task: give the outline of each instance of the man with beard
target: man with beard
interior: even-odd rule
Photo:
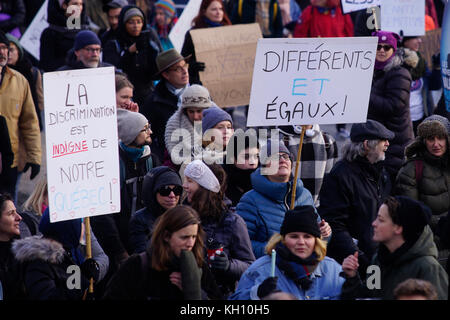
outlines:
[[[6,120],[12,150],[14,154],[14,159],[10,168],[4,168],[4,175],[2,175],[0,186],[0,192],[7,192],[14,195],[18,176],[19,150],[19,145],[25,149],[25,166],[22,172],[26,172],[31,166],[31,174],[30,178],[32,179],[40,172],[41,154],[41,145],[39,124],[28,81],[18,72],[12,69],[7,66],[10,42],[3,32],[0,30],[0,113]],[[5,176],[6,170],[10,172]],[[6,139],[3,135],[0,139]]]
[[[367,120],[367,123],[359,123],[352,126],[350,137],[351,141],[343,148],[342,157],[325,177],[319,196],[320,200],[319,215],[329,223],[333,231],[333,235],[327,249],[327,255],[334,258],[339,264],[349,255],[359,251],[360,270],[365,274],[366,268],[375,252],[376,246],[372,240],[373,230],[371,225],[377,214],[379,207],[390,193],[392,188],[390,178],[384,166],[385,153],[389,145],[389,140],[394,139],[394,133],[375,120]]]
[[[89,30],[82,30],[76,35],[73,48],[68,52],[66,59],[66,64],[57,71],[90,68],[105,67],[112,66],[111,64],[100,62],[100,57],[102,50],[101,46],[101,42],[97,35],[93,32]]]

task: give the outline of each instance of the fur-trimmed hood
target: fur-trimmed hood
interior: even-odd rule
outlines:
[[[410,68],[415,68],[418,66],[419,62],[419,58],[418,54],[414,51],[410,49],[406,48],[400,48],[402,49],[398,49],[403,51],[404,64]]]
[[[394,54],[394,56],[387,64],[382,71],[387,72],[395,68],[402,66],[404,62],[404,53],[402,48],[399,48]]]
[[[50,263],[55,264],[59,264],[64,260],[64,256],[66,252],[62,245],[59,242],[39,236],[35,236],[31,237],[27,237],[27,238],[14,241],[12,245],[12,251],[16,259],[20,262],[27,262],[35,260],[43,260]]]

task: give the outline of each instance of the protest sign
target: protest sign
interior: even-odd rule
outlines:
[[[247,126],[297,125],[351,123],[366,122],[378,37],[363,37],[349,38],[303,38],[281,39],[260,39],[258,43],[254,68],[250,102],[248,114]]]
[[[192,27],[192,21],[197,15],[199,11],[202,0],[190,0],[184,9],[181,16],[175,25],[171,30],[169,34],[169,38],[173,45],[175,49],[180,53],[184,42],[186,32]]]
[[[26,30],[20,40],[22,47],[38,60],[40,60],[40,38],[42,33],[49,25],[47,21],[47,12],[48,0],[46,0],[42,5],[36,15],[33,19],[30,25]]]
[[[440,46],[441,36],[442,31],[441,28],[427,31],[425,35],[421,37],[422,43],[420,44],[419,51],[422,55],[427,63],[429,69],[432,70],[432,56],[438,53],[440,49],[441,45]]]
[[[246,105],[249,103],[251,85],[255,53],[258,39],[262,37],[260,26],[256,23],[251,24],[242,24],[231,26],[197,29],[191,32],[196,54],[196,59],[205,63],[206,68],[204,72],[200,72],[200,77],[204,86],[207,87],[213,100],[218,106],[223,107]]]
[[[402,0],[388,1],[384,0],[381,5],[381,30],[394,32],[400,35],[407,36],[420,36],[425,34],[425,0]]]
[[[371,7],[378,6],[381,4],[381,0],[341,0],[342,10],[344,14],[346,14],[352,12],[357,11]]]
[[[67,220],[116,212],[120,212],[120,195],[118,141],[115,93],[115,79],[113,67],[44,73],[44,93],[48,192],[50,215],[51,222]]]
[[[448,40],[450,37],[450,4],[448,1],[445,6],[443,19],[442,22],[442,35],[441,40],[440,59],[441,71],[443,86],[443,93],[445,101],[447,111],[450,112],[450,41]]]

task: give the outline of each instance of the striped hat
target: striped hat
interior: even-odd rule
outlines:
[[[155,9],[158,8],[162,9],[168,17],[172,17],[176,16],[176,12],[175,5],[172,0],[160,0],[155,3]]]

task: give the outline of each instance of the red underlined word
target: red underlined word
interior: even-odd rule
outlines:
[[[67,155],[83,152],[88,151],[87,140],[75,142],[71,141],[66,141],[63,143],[57,144],[53,144],[52,151],[53,149],[53,154],[52,158],[55,158]]]

